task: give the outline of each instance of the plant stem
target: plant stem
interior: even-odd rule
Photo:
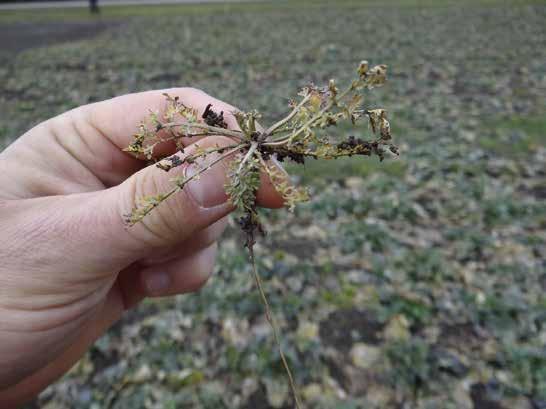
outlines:
[[[245,164],[252,156],[258,147],[258,143],[256,142],[252,142],[248,151],[243,159],[242,159],[237,171],[237,174],[240,174]]]
[[[185,163],[189,156],[193,161],[194,161],[199,158],[204,157],[207,155],[221,151],[224,151],[235,148],[241,148],[245,144],[240,143],[238,144],[223,146],[218,146],[218,145],[214,148],[204,149],[204,151],[198,154],[192,155],[190,155],[182,160],[182,163]],[[197,141],[193,146],[198,149],[200,149],[200,148]],[[164,157],[162,160],[166,159],[171,155]]]
[[[193,155],[191,156],[193,160],[207,155],[213,153],[220,151],[225,151],[237,148],[241,148],[245,145],[242,142],[238,144],[223,146],[218,146],[217,144],[217,147],[208,149],[204,149],[204,152],[194,156]],[[198,142],[194,144],[195,148],[200,149]]]
[[[263,144],[265,145],[272,146],[277,145],[281,145],[285,144],[290,143],[301,133],[307,128],[311,125],[334,106],[338,101],[343,99],[349,92],[353,90],[353,86],[350,86],[346,89],[335,98],[331,99],[324,108],[323,108],[297,130],[289,135],[280,139]]]
[[[289,366],[284,354],[279,333],[271,311],[270,306],[264,291],[261,279],[257,270],[253,247],[253,245],[248,246],[249,256],[252,268],[252,274],[257,288],[260,294],[262,304],[265,312],[266,318],[273,332],[275,342],[277,345],[282,362],[288,378],[290,387],[294,398],[296,409],[302,409],[302,406],[299,400],[299,393]]]
[[[309,92],[292,111],[291,113],[284,118],[280,120],[276,123],[269,127],[264,133],[267,136],[271,135],[276,130],[281,127],[288,122],[298,113],[301,108],[311,97],[311,93]]]
[[[209,133],[213,133],[227,136],[234,137],[240,140],[245,140],[241,131],[236,131],[218,127],[212,126],[202,123],[173,122],[169,122],[162,125],[165,128],[170,128],[181,127],[202,129],[208,131]]]
[[[183,181],[177,184],[177,186],[180,190],[189,182],[201,174],[208,170],[221,161],[239,150],[245,145],[241,144],[223,154],[206,166],[199,169],[196,173],[189,177],[184,179]]]

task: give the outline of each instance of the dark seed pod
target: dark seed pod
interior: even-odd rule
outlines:
[[[155,166],[163,170],[169,172],[172,168],[180,166],[185,162],[179,156],[175,155],[172,156],[167,158],[166,157],[165,161],[169,161],[171,163],[159,162]]]
[[[208,104],[206,107],[202,117],[207,125],[212,126],[223,128],[227,128],[227,125],[224,120],[223,111],[221,111],[219,115],[210,108],[212,108],[212,104]]]

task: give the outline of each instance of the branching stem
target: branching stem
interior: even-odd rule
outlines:
[[[162,200],[150,208],[140,216],[138,220],[130,223],[132,225],[141,220],[146,216],[153,210],[162,202],[166,200],[171,196],[176,193],[181,191],[187,183],[201,175],[203,173],[211,168],[218,163],[240,150],[241,150],[244,144],[239,144],[234,148],[223,154],[206,166],[200,169],[195,173],[189,177],[185,178],[180,181],[176,181],[173,188],[162,195]]]
[[[209,133],[211,133],[228,136],[236,138],[240,140],[244,140],[243,134],[241,131],[237,131],[219,127],[212,126],[202,123],[173,122],[167,122],[169,123],[162,124],[163,128],[174,128],[179,127],[203,129]]]
[[[242,159],[237,171],[237,174],[240,174],[243,169],[245,164],[252,156],[255,152],[259,145],[257,142],[252,142],[248,151],[243,159]]]
[[[267,137],[287,123],[292,119],[309,100],[311,97],[311,93],[309,92],[292,111],[291,113],[284,118],[280,120],[276,123],[271,126],[265,131],[264,130],[264,134]]]
[[[319,119],[335,105],[339,101],[343,99],[347,94],[353,90],[353,86],[350,86],[335,98],[332,98],[321,110],[310,119],[297,130],[289,135],[278,140],[266,144],[272,146],[276,146],[280,145],[289,144],[306,129]]]
[[[177,183],[177,187],[181,190],[185,185],[206,171],[210,169],[215,165],[234,153],[240,150],[245,144],[241,144],[236,146],[236,147],[221,155],[206,166],[199,169],[196,173],[180,182],[181,183]]]

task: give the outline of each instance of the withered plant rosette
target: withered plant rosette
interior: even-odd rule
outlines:
[[[357,68],[357,78],[341,91],[333,79],[324,87],[309,85],[300,90],[296,99],[290,101],[291,110],[286,116],[264,130],[258,123],[261,117],[260,113],[254,110],[246,112],[236,111],[231,113],[235,118],[239,129],[229,129],[224,119],[224,112],[216,112],[210,103],[200,116],[196,109],[186,106],[177,97],[166,94],[167,108],[162,117],[152,112],[148,120],[141,124],[132,144],[124,150],[152,161],[154,148],[160,143],[170,140],[175,142],[183,154],[182,138],[219,135],[229,137],[233,143],[223,146],[201,148],[195,143],[195,151],[183,157],[174,155],[161,159],[155,166],[167,172],[176,167],[199,163],[208,157],[207,164],[197,168],[191,175],[173,177],[171,190],[140,198],[139,204],[128,214],[124,216],[128,226],[138,223],[164,201],[181,190],[191,181],[196,179],[210,168],[229,158],[228,181],[225,188],[231,202],[240,213],[239,224],[245,236],[245,245],[248,250],[253,276],[282,360],[294,398],[297,409],[302,407],[296,385],[281,346],[280,336],[256,267],[253,248],[258,236],[265,233],[256,204],[256,193],[260,185],[260,175],[267,175],[288,209],[293,210],[296,204],[309,200],[307,188],[294,186],[284,172],[271,162],[271,157],[280,162],[289,160],[302,165],[307,159],[328,160],[348,156],[377,156],[381,162],[387,155],[398,156],[398,148],[392,143],[391,130],[386,110],[379,108],[366,108],[363,93],[367,90],[383,85],[386,80],[387,68],[384,64],[370,67],[367,61],[362,61]],[[346,120],[356,126],[364,118],[369,125],[367,133],[371,134],[371,139],[352,135],[342,139],[331,137],[329,129]]]

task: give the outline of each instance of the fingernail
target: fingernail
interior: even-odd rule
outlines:
[[[150,271],[144,273],[144,281],[147,292],[151,295],[160,295],[166,292],[170,286],[171,282],[170,276],[166,272],[158,271]]]
[[[218,155],[210,155],[206,160],[197,162],[187,167],[185,171],[186,178],[191,177],[198,173],[200,174],[187,184],[185,188],[198,204],[204,208],[208,208],[216,206],[226,202],[228,198],[225,192],[226,174],[226,168],[223,162],[216,163],[211,168],[199,173],[203,169],[210,165],[213,161],[217,159]]]

